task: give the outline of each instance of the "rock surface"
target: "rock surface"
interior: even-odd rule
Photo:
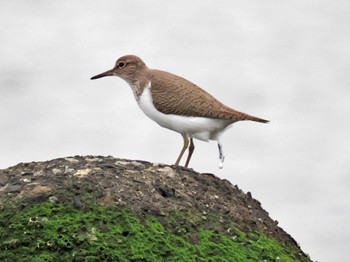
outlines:
[[[285,261],[312,261],[299,247],[294,239],[282,229],[277,224],[253,197],[249,192],[246,194],[226,180],[222,180],[211,174],[200,173],[182,168],[175,169],[170,166],[154,164],[142,161],[135,161],[98,156],[75,156],[43,162],[22,163],[0,171],[0,261],[7,261],[47,261],[98,261]],[[141,248],[140,242],[153,247]]]

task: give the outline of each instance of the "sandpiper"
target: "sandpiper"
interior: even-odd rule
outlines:
[[[115,64],[114,68],[91,78],[91,80],[109,76],[117,76],[125,80],[130,86],[137,102],[142,111],[150,118],[156,122],[161,126],[177,132],[181,134],[183,138],[183,146],[177,159],[174,165],[178,166],[183,155],[188,147],[188,155],[184,167],[188,167],[192,155],[194,150],[194,145],[193,138],[198,139],[203,141],[216,140],[218,144],[220,162],[218,167],[223,168],[224,157],[222,147],[219,138],[228,126],[238,121],[249,120],[264,123],[270,122],[269,121],[237,111],[227,106],[220,102],[204,90],[187,80],[176,75],[163,71],[148,68],[144,62],[138,57],[134,55],[127,55],[118,59]]]

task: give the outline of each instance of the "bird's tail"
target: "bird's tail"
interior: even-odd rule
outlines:
[[[248,120],[263,123],[267,123],[271,121],[267,120],[250,115],[233,109],[231,108],[226,107],[225,110],[221,111],[223,112],[222,117],[223,115],[222,119],[234,120],[232,121],[235,122],[244,120]]]
[[[253,116],[249,115],[246,115],[245,119],[243,120],[247,120],[263,123],[267,123],[271,121],[267,120]]]

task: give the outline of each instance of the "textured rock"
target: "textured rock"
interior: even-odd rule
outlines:
[[[190,170],[145,162],[98,156],[77,156],[57,159],[45,162],[22,163],[0,171],[0,205],[2,209],[0,227],[0,260],[5,261],[22,261],[28,261],[29,256],[36,258],[33,261],[91,261],[170,261],[174,260],[185,261],[249,261],[310,261],[290,235],[283,231],[261,206],[259,202],[226,180],[222,180],[211,174],[201,174]],[[9,226],[15,229],[8,230]]]

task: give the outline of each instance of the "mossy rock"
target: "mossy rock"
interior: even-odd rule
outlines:
[[[0,170],[0,207],[0,261],[167,261],[312,261],[301,250],[294,240],[278,226],[261,207],[259,202],[232,185],[209,174],[199,174],[193,171],[181,169],[176,170],[166,166],[156,166],[149,163],[115,159],[111,157],[75,157],[35,163],[20,164],[5,170]]]

